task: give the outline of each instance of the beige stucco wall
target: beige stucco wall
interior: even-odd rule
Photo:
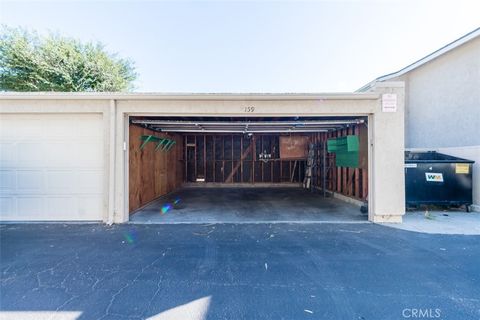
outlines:
[[[378,84],[377,92],[365,94],[285,95],[240,95],[212,96],[198,95],[178,96],[134,94],[130,95],[75,94],[27,94],[23,95],[0,94],[0,114],[5,113],[102,113],[104,121],[105,170],[104,175],[104,222],[128,222],[128,153],[126,152],[128,144],[128,117],[134,115],[149,115],[176,116],[180,115],[199,116],[203,115],[226,116],[315,116],[368,116],[370,132],[369,169],[369,220],[377,222],[400,222],[404,213],[404,174],[403,170],[404,128],[404,85],[400,82]],[[398,97],[398,111],[394,113],[384,113],[381,109],[381,93],[396,93]],[[244,113],[247,106],[256,108],[254,113]]]
[[[479,37],[445,54],[406,74],[404,78],[406,85],[406,148],[429,148],[475,146],[480,146],[480,135],[478,131],[480,123],[480,37]]]
[[[382,112],[381,99],[377,100],[376,108],[376,112],[369,117],[374,119],[369,121],[369,138],[372,149],[369,158],[369,169],[374,171],[369,177],[369,192],[374,194],[373,200],[369,198],[369,203],[372,208],[369,208],[369,220],[376,222],[396,222],[400,211],[403,216],[405,209],[405,188],[404,165],[404,87],[403,83],[391,83],[385,82],[377,84],[374,90],[380,94],[387,93],[393,93],[397,94],[398,104],[397,112],[392,113],[388,112]]]
[[[405,81],[406,90],[405,143],[407,149],[437,150],[445,153],[475,161],[473,172],[473,196],[474,210],[480,211],[480,151],[480,90],[480,36],[451,51],[395,79]]]

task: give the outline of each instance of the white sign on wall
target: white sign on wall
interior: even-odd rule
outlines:
[[[397,95],[395,94],[382,94],[382,111],[385,112],[397,112]]]

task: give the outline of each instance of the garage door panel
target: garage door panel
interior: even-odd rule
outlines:
[[[2,125],[0,127],[0,135],[2,138],[2,140],[12,139],[15,137],[16,131],[15,133],[16,128],[14,128],[12,124],[8,123],[7,121],[3,121],[3,118],[6,116],[4,115],[0,115],[0,123],[2,123]]]
[[[75,135],[78,137],[90,139],[90,140],[95,139],[99,136],[103,135],[103,123],[99,122],[95,125],[90,125],[85,122],[86,121],[81,121],[84,117],[80,117],[76,123],[75,131]]]
[[[103,215],[103,183],[104,167],[103,144],[104,139],[102,114],[41,114],[29,115],[9,114],[0,116],[0,162],[1,166],[0,177],[0,220],[101,220]]]
[[[79,193],[95,193],[97,194],[102,192],[102,186],[103,188],[102,182],[103,176],[101,171],[83,171],[78,173],[78,177],[76,182]]]
[[[46,191],[48,194],[67,194],[72,193],[75,182],[75,176],[71,171],[67,170],[60,171],[48,171],[46,179],[47,182]]]
[[[55,141],[45,145],[46,155],[47,160],[45,165],[50,168],[67,167],[74,167],[78,162],[74,160],[76,159],[75,154],[75,145],[68,141],[59,142]]]
[[[21,116],[20,123],[13,123],[14,127],[12,131],[16,133],[15,134],[14,139],[27,140],[31,140],[42,141],[43,138],[44,140],[46,124],[41,119],[35,118],[31,116],[25,118]]]
[[[62,139],[66,140],[71,139],[76,139],[76,131],[72,125],[73,118],[66,116],[64,117],[54,117],[49,121],[49,125],[45,129],[45,139]]]
[[[16,208],[16,199],[12,197],[6,197],[2,196],[1,198],[0,196],[0,218],[16,217],[15,216],[17,211]]]
[[[98,157],[98,154],[102,154],[103,150],[103,146],[102,143],[96,142],[92,142],[86,143],[82,142],[75,145],[75,149],[74,154],[79,163],[81,163],[83,167],[103,167],[103,159],[100,157]]]
[[[37,218],[42,218],[44,211],[44,198],[40,196],[25,196],[21,197],[16,197],[17,216],[22,217],[28,216],[28,220],[33,220]]]
[[[0,166],[3,168],[11,167],[15,167],[17,165],[15,160],[16,152],[15,144],[10,142],[0,142]]]
[[[75,213],[76,218],[78,215],[76,205],[76,199],[73,197],[49,197],[45,199],[45,207],[46,211],[50,213],[49,215],[49,219],[54,220],[60,220],[65,219],[64,217],[69,214]]]
[[[102,198],[97,196],[85,196],[83,197],[78,197],[77,200],[78,216],[85,220],[93,220],[98,219],[98,213],[100,213],[100,219],[101,217],[101,213],[103,209]]]
[[[16,193],[23,194],[33,193],[37,194],[41,194],[45,191],[45,187],[44,170],[20,170],[16,172],[16,180],[17,184]]]
[[[45,161],[46,153],[45,147],[42,143],[34,142],[22,142],[14,145],[15,146],[16,154],[15,166],[20,168],[29,167],[43,167],[47,162]]]
[[[11,193],[15,192],[16,188],[16,175],[14,171],[6,170],[1,170],[0,173],[0,194],[4,194]]]
[[[74,220],[78,221],[93,220],[100,220],[102,209],[102,197],[93,195],[80,197],[73,196],[37,197],[0,197],[1,219],[15,221],[19,220],[44,221],[67,220]],[[20,215],[23,219],[19,219]]]

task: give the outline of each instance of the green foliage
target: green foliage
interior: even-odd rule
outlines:
[[[121,59],[106,52],[101,44],[86,43],[84,44],[74,39],[53,35],[42,37],[36,33],[27,31],[23,29],[14,29],[3,26],[0,30],[0,90],[7,91],[61,91],[68,92],[91,91],[103,92],[126,91],[133,89],[133,82],[137,77],[132,64],[129,60]]]

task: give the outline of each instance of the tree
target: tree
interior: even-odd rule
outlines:
[[[77,40],[56,35],[40,36],[37,33],[18,28],[14,29],[3,26],[0,31],[0,91],[53,91],[76,92],[82,91],[93,92],[101,92],[128,91],[133,89],[133,82],[137,76],[131,61],[119,58],[114,54],[107,53],[101,43],[82,43]]]

